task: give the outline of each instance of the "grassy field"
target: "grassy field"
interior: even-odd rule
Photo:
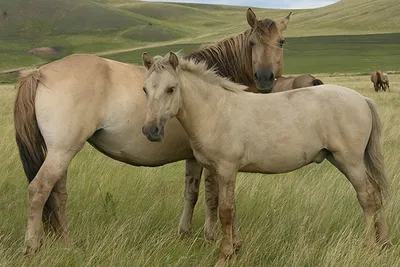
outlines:
[[[399,183],[400,153],[400,125],[400,74],[390,74],[392,93],[375,93],[367,73],[377,68],[396,72],[400,72],[400,35],[398,27],[400,7],[397,0],[344,0],[330,6],[309,10],[296,10],[286,33],[284,74],[313,73],[325,83],[334,83],[352,88],[376,101],[384,124],[383,145],[390,182],[390,196],[386,201],[393,248],[383,253],[365,248],[363,241],[363,216],[352,188],[344,176],[326,162],[319,165],[311,165],[294,172],[278,175],[238,174],[237,201],[239,225],[244,247],[239,253],[234,266],[400,266],[400,219],[397,213],[400,208]],[[178,237],[177,228],[183,205],[184,161],[157,168],[134,167],[114,161],[87,145],[73,161],[69,172],[68,187],[69,195],[68,210],[73,246],[67,246],[50,237],[45,238],[45,247],[29,262],[22,257],[22,252],[27,212],[27,184],[14,140],[13,109],[15,73],[0,74],[0,83],[10,83],[0,86],[0,207],[0,266],[213,266],[218,256],[219,244],[206,242],[203,237],[204,207],[203,187],[194,217],[192,235],[183,239]],[[70,53],[96,53],[108,58],[140,65],[140,56],[145,50],[152,55],[181,50],[185,55],[198,48],[202,43],[211,42],[247,29],[244,7],[217,6],[189,4],[137,2],[133,0],[20,0],[16,1],[0,0],[0,15],[6,9],[9,15],[6,25],[0,25],[0,71],[21,67],[41,65]],[[56,57],[42,57],[26,54],[27,50],[36,47],[54,45],[65,47],[64,53]],[[288,14],[289,10],[255,9],[260,18],[280,18]]]
[[[70,247],[65,246],[59,241],[46,237],[44,249],[28,263],[24,261],[21,253],[26,222],[27,198],[27,185],[18,156],[13,134],[12,110],[15,89],[10,85],[0,87],[0,134],[3,138],[0,142],[1,159],[0,172],[0,266],[22,266],[28,264],[34,266],[213,266],[218,255],[218,245],[206,242],[203,238],[204,201],[202,196],[195,212],[192,235],[184,239],[177,237],[177,226],[183,205],[184,163],[180,162],[156,168],[133,167],[114,161],[99,153],[88,145],[73,161],[69,172],[68,187],[69,192],[68,213],[74,245]],[[399,134],[400,119],[397,113],[400,106],[400,75],[391,75],[392,93],[374,93],[368,76],[354,76],[347,74],[342,76],[319,76],[327,83],[334,83],[350,87],[377,101],[384,126],[383,141],[385,158],[389,176],[391,196],[386,202],[392,239],[394,247],[381,255],[376,251],[366,250],[363,244],[363,216],[352,188],[344,176],[326,162],[319,165],[311,165],[294,172],[278,175],[242,174],[238,176],[237,193],[238,215],[241,234],[245,245],[238,255],[235,266],[400,266],[400,220],[398,214],[400,208],[399,183],[400,156],[398,152],[400,147]]]

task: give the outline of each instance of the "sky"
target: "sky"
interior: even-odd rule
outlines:
[[[145,1],[160,2],[176,2],[197,3],[220,4],[236,5],[253,7],[272,8],[284,8],[291,9],[312,8],[316,8],[328,5],[339,1],[337,0],[147,0]]]

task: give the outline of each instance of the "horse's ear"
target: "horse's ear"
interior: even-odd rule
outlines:
[[[255,14],[252,10],[251,8],[248,8],[246,16],[247,16],[247,21],[250,26],[250,27],[255,28],[257,25],[258,21]]]
[[[280,27],[281,31],[284,31],[287,27],[287,26],[290,21],[291,15],[292,17],[292,12],[290,12],[285,18],[280,21]]]
[[[179,65],[179,60],[177,56],[174,52],[170,52],[169,58],[169,62],[171,66],[175,69],[177,69],[177,68]]]
[[[150,69],[150,68],[153,64],[154,63],[154,59],[149,55],[145,52],[142,55],[142,61],[143,65],[147,70]]]

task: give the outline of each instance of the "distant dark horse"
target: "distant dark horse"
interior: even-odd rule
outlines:
[[[370,76],[371,81],[374,85],[374,88],[377,93],[381,88],[381,90],[386,91],[386,87],[390,93],[389,83],[387,73],[385,76],[381,70],[377,70],[373,72],[372,71],[371,78]]]

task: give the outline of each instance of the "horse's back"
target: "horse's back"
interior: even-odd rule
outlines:
[[[314,86],[313,82],[315,79],[315,77],[310,74],[305,74],[298,76],[294,78],[293,85],[293,89],[296,89],[306,87]]]

